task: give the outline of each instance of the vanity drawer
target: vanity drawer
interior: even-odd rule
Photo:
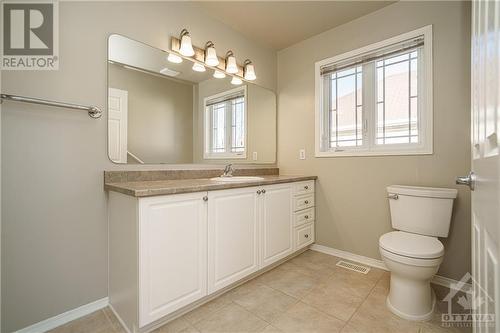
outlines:
[[[312,207],[315,205],[314,200],[314,193],[311,194],[294,197],[293,205],[294,211],[296,211]]]
[[[306,181],[308,182],[304,182],[296,183],[294,186],[294,195],[302,195],[312,193],[314,193],[314,188],[315,184],[314,181]]]
[[[301,249],[302,248],[313,243],[314,241],[314,223],[310,223],[295,229],[295,250]]]
[[[304,210],[294,213],[294,226],[298,226],[302,225],[306,223],[313,222],[315,219],[315,212],[314,208],[310,208],[305,210]]]

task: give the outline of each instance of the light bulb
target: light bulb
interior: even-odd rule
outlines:
[[[219,59],[218,59],[214,45],[212,42],[207,42],[206,46],[205,55],[205,64],[209,65],[207,66],[212,66],[214,67],[218,65],[219,63]]]
[[[196,53],[195,52],[192,45],[191,38],[188,31],[184,28],[181,32],[181,43],[179,51],[179,53],[185,56],[192,56]]]
[[[214,78],[218,78],[219,79],[224,78],[226,77],[225,73],[221,72],[222,71],[215,70],[214,74],[213,75]]]
[[[171,53],[170,52],[167,58],[168,61],[174,63],[182,63],[183,59],[179,56],[175,54]]]
[[[206,70],[206,68],[202,65],[198,63],[194,63],[192,67],[193,70],[197,72],[205,72]]]
[[[232,51],[228,51],[227,55],[226,56],[226,72],[231,74],[235,74],[239,72],[239,71],[238,67],[236,63],[236,59]]]
[[[255,73],[254,66],[250,60],[246,60],[245,62],[244,73],[244,78],[247,80],[252,81],[256,79],[256,75]]]
[[[231,81],[231,84],[235,85],[239,85],[242,84],[242,80],[241,79],[237,77],[233,77]]]

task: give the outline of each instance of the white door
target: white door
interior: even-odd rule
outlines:
[[[495,321],[492,325],[482,322],[475,315],[474,332],[500,332],[500,306],[499,288],[500,278],[498,261],[499,257],[500,200],[499,191],[499,141],[500,111],[499,107],[500,99],[500,84],[499,80],[500,66],[499,40],[500,36],[500,3],[496,1],[474,1],[472,15],[472,74],[471,78],[472,98],[472,136],[472,170],[475,175],[472,180],[473,187],[472,198],[472,274],[475,281],[474,290],[476,303],[472,305],[475,314],[491,315]]]
[[[292,186],[289,184],[278,184],[264,187],[261,195],[262,199],[261,203],[262,211],[262,223],[261,238],[263,243],[261,257],[263,266],[269,265],[285,257],[293,252],[293,227],[292,204]]]
[[[108,153],[111,160],[116,163],[127,163],[127,131],[128,109],[128,91],[113,88],[109,88],[108,93]]]
[[[258,201],[257,188],[247,188],[209,192],[208,197],[208,269],[208,289],[210,293],[225,287],[258,270],[258,247]]]
[[[143,198],[139,199],[139,308],[139,323],[141,327],[207,295],[207,202],[206,191],[197,193]]]

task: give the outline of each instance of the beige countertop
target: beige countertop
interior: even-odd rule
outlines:
[[[142,181],[118,182],[107,182],[104,186],[105,190],[118,192],[124,194],[137,197],[142,197],[162,195],[196,192],[218,190],[275,184],[312,180],[318,179],[316,176],[273,175],[259,175],[263,180],[256,180],[236,182],[225,182],[214,180],[208,178],[186,179],[164,180]]]

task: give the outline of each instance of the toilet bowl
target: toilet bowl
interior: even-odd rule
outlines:
[[[383,261],[391,273],[390,286],[390,291],[386,301],[388,308],[395,314],[405,319],[422,321],[431,319],[433,315],[435,304],[435,297],[430,285],[430,281],[436,273],[443,259],[444,249],[443,245],[437,238],[398,231],[385,234],[379,239],[379,248]]]
[[[379,250],[383,261],[391,274],[390,281],[390,290],[386,302],[387,306],[391,312],[405,319],[422,321],[431,319],[435,306],[435,296],[430,286],[430,282],[438,270],[444,255],[444,247],[437,237],[448,237],[453,201],[458,191],[452,189],[433,188],[395,185],[388,187],[392,227],[398,231],[389,232],[381,236],[379,240]]]

